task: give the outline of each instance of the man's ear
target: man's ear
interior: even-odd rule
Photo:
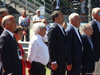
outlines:
[[[55,21],[57,21],[57,17],[55,17]]]
[[[10,25],[7,21],[5,24],[5,25],[7,28],[11,26]]]

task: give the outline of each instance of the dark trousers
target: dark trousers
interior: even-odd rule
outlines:
[[[34,62],[33,60],[32,65],[30,71],[29,70],[30,75],[45,75],[46,71],[45,66],[38,62]]]
[[[66,65],[62,65],[64,66],[60,66],[56,69],[58,70],[51,70],[51,75],[65,75],[66,69]]]
[[[67,75],[80,75],[81,67],[82,66],[74,66],[73,64],[71,71],[67,71]]]

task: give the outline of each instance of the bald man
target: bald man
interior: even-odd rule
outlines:
[[[29,29],[28,29],[30,25],[30,18],[27,16],[26,11],[27,10],[23,10],[22,13],[22,14],[19,18],[19,25],[25,30],[27,34],[26,37],[26,41],[29,41]],[[24,40],[24,39],[25,38],[21,39]]]
[[[2,52],[1,55],[0,53],[3,64],[5,73],[3,74],[5,75],[22,75],[21,60],[19,57],[20,57],[20,55],[17,49],[17,44],[15,39],[13,33],[16,29],[16,26],[17,24],[15,19],[14,16],[10,15],[6,16],[2,19],[2,25],[4,29],[4,30],[0,37],[0,51]]]

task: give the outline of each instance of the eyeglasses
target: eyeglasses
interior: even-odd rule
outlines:
[[[97,14],[100,15],[100,12]]]

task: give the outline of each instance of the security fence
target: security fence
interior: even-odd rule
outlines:
[[[91,12],[92,8],[97,7],[99,7],[100,5],[100,0],[58,0],[60,3],[58,3],[59,6],[60,4],[60,8],[65,16],[65,19],[66,21],[69,15],[70,14],[74,12],[78,13],[79,14],[81,18],[81,22],[89,22],[91,19]],[[43,1],[45,1],[45,3],[47,3],[51,5],[52,6],[48,8],[51,10],[55,10],[53,9],[55,8],[57,4],[55,3],[58,1],[56,0],[35,0],[41,3],[43,3]],[[45,11],[48,12],[48,10]],[[51,13],[50,10],[49,13]],[[47,5],[46,7],[48,7]]]

